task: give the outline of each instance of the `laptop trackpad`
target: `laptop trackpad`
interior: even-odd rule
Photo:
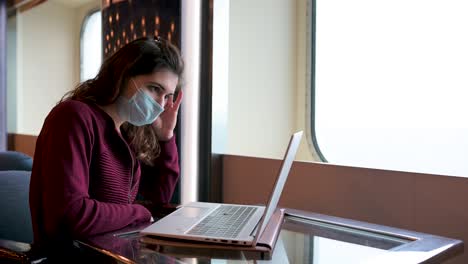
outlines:
[[[167,222],[163,223],[170,229],[175,227],[176,232],[185,232],[203,217],[210,212],[210,208],[196,207],[192,207],[186,206],[179,209],[171,215],[172,217],[165,219]]]
[[[205,205],[201,205],[189,206],[184,206],[176,210],[176,211],[165,217],[164,217],[142,231],[143,233],[154,234],[180,234],[185,232],[206,215],[212,211],[215,207],[212,205]]]
[[[209,208],[193,207],[182,207],[174,213],[174,216],[182,217],[187,218],[198,218],[204,216],[207,212]]]

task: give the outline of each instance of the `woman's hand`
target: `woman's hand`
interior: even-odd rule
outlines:
[[[160,114],[160,115],[152,124],[152,125],[156,132],[157,137],[161,141],[166,141],[170,140],[173,136],[173,132],[175,128],[177,121],[178,110],[182,100],[183,94],[182,90],[180,90],[176,99],[174,103],[173,99],[173,95],[170,96],[164,108],[164,112]]]

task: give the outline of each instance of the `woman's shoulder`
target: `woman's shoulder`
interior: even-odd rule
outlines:
[[[74,119],[84,119],[84,120],[88,119],[90,120],[95,118],[96,112],[92,105],[88,103],[80,101],[74,100],[66,100],[59,103],[53,108],[48,117],[48,118],[59,119],[73,120]]]
[[[57,104],[54,108],[55,109],[62,109],[72,111],[91,111],[91,107],[90,104],[85,102],[76,100],[68,99]]]

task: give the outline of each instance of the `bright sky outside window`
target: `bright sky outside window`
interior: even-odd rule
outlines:
[[[97,11],[88,16],[83,25],[82,33],[81,46],[81,71],[80,76],[81,82],[95,77],[99,70],[101,64],[102,58],[102,46],[101,33],[102,29],[101,22],[101,11]]]
[[[318,144],[325,158],[331,163],[367,167],[461,176],[468,176],[468,67],[468,35],[466,31],[468,24],[468,2],[464,0],[396,0],[392,1],[372,0],[316,0],[316,44],[315,129]]]

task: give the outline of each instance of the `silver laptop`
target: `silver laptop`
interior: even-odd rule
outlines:
[[[276,208],[296,154],[303,132],[300,131],[292,135],[272,192],[266,207],[262,206],[193,202],[185,205],[141,231],[141,234],[162,237],[209,242],[242,245],[255,245],[257,240],[263,232]]]

